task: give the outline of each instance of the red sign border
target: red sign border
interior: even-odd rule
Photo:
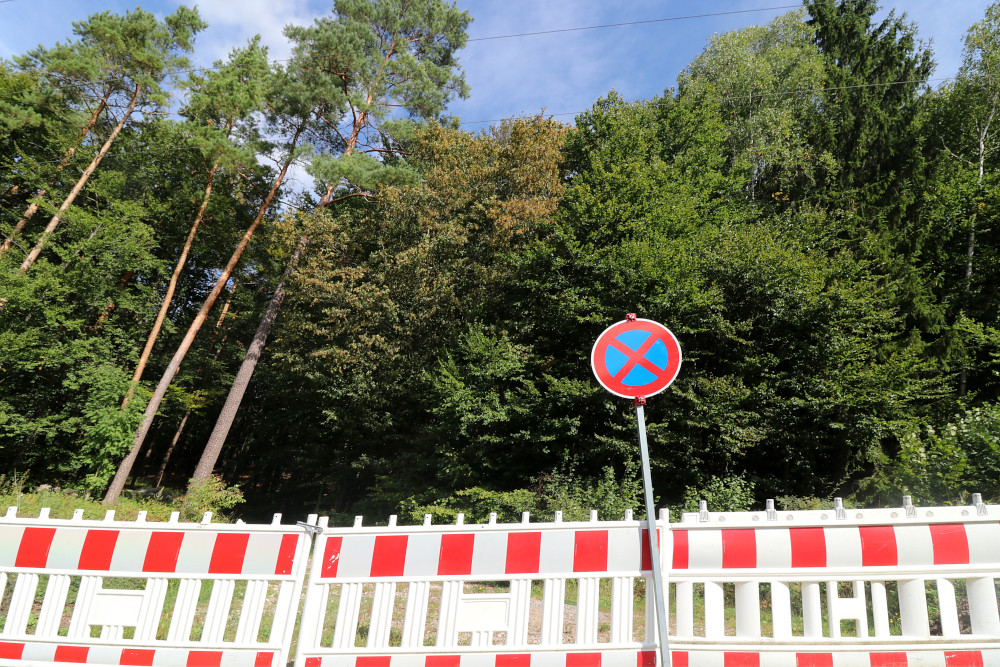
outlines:
[[[592,349],[591,358],[592,370],[600,385],[613,394],[625,398],[650,397],[663,391],[673,382],[679,371],[682,361],[682,355],[680,345],[673,333],[663,325],[652,320],[638,318],[634,320],[625,320],[615,323],[604,330],[597,339]],[[652,334],[657,334],[667,347],[668,355],[668,365],[659,379],[641,387],[632,387],[621,384],[613,378],[602,361],[602,368],[598,370],[597,359],[605,359],[605,353],[612,340],[621,333],[632,330],[646,331]]]

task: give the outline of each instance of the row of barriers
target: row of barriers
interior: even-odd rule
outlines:
[[[659,661],[646,523],[628,515],[621,521],[554,522],[505,524],[448,525],[378,526],[329,527],[325,517],[285,526],[277,514],[270,525],[165,522],[115,521],[111,511],[102,522],[82,519],[19,518],[12,507],[0,520],[0,665],[65,663],[210,667],[283,667],[293,659],[298,667],[654,667]],[[859,510],[777,512],[710,513],[704,507],[671,525],[664,510],[657,521],[673,665],[813,667],[976,667],[1000,664],[1000,614],[997,591],[1000,562],[1000,507],[975,500],[972,506]]]

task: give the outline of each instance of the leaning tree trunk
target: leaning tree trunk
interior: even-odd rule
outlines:
[[[254,336],[224,404],[219,417],[204,449],[191,481],[191,485],[211,475],[256,366],[270,331],[276,319],[284,298],[284,285],[296,268],[308,244],[308,237],[304,234],[300,239],[289,264],[272,296],[263,318]]]
[[[180,436],[193,410],[188,407],[173,437],[170,445],[164,455],[160,466],[156,485],[157,489],[161,487],[164,479],[169,461],[179,441]],[[218,319],[213,336],[213,344],[218,337],[234,296],[236,285],[234,280],[234,285]],[[215,362],[222,350],[222,346],[228,334],[224,334],[216,347],[211,363]],[[200,365],[195,374],[196,377],[200,377],[204,367]],[[146,457],[149,458],[152,449],[147,449]],[[195,394],[196,399],[202,395],[200,391]]]
[[[85,170],[48,224],[32,249],[19,268],[25,274],[38,257],[48,239],[54,232],[60,221],[61,217],[77,197],[108,151],[134,110],[143,89],[143,84],[137,84],[132,98],[121,119],[116,125],[107,139],[91,162]]]
[[[121,406],[122,410],[126,407],[133,396],[143,373],[168,311],[180,276],[186,263],[186,259],[193,244],[194,239],[207,207],[212,192],[214,177],[219,165],[218,160],[210,169],[202,201],[190,229],[181,253],[173,271],[159,311],[133,374],[128,390]]]
[[[265,215],[283,182],[294,156],[294,149],[305,127],[305,122],[297,128],[290,145],[288,156],[251,225],[247,230],[189,328],[167,367],[147,405],[142,422],[135,434],[133,446],[129,453],[120,465],[102,503],[108,505],[114,503],[120,495],[156,414],[169,386],[179,370],[180,365],[192,345],[199,330],[207,318],[209,312],[228,281],[243,252]]]
[[[101,99],[97,108],[90,118],[87,124],[81,131],[75,144],[69,148],[57,167],[57,172],[61,172],[70,162],[77,149],[93,128],[102,112],[107,107],[106,97]],[[33,202],[28,207],[7,238],[0,247],[0,256],[9,250],[13,244],[15,238],[23,229],[38,209],[40,204]],[[41,199],[47,192],[44,188],[37,193],[36,198]],[[106,95],[111,95],[110,90]]]

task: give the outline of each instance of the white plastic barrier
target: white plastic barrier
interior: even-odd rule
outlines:
[[[997,506],[847,510],[838,504],[833,510],[800,512],[690,513],[672,527],[673,546],[669,578],[676,595],[675,665],[768,666],[804,667],[812,665],[894,667],[925,665],[940,667],[971,667],[1000,664],[1000,621],[996,589],[1000,558],[1000,513]]]
[[[642,523],[635,521],[566,523],[530,524],[526,515],[522,524],[432,525],[400,527],[363,527],[360,517],[353,528],[328,528],[317,540],[297,649],[296,667],[456,667],[460,665],[521,667],[623,665],[655,665],[655,645],[633,638],[636,581],[644,590],[650,570],[648,544],[644,548]],[[642,633],[651,636],[647,618]]]
[[[310,546],[306,529],[280,525],[278,515],[273,525],[181,524],[174,520],[166,523],[114,521],[110,511],[104,521],[84,521],[80,510],[73,520],[48,520],[47,511],[38,519],[18,519],[12,509],[0,521],[0,665],[61,662],[112,665],[144,665],[218,667],[285,667]]]
[[[541,523],[452,525],[366,527],[332,528],[312,517],[305,526],[207,524],[98,521],[20,519],[11,512],[0,518],[0,666],[59,662],[116,665],[282,667],[288,661],[295,624],[300,620],[296,667],[654,667],[659,662],[652,599],[646,600],[651,570],[643,522],[633,520]],[[661,512],[658,532],[668,597],[671,660],[674,667],[973,667],[1000,666],[1000,609],[997,598],[1000,551],[1000,506],[915,508],[906,503],[899,509],[795,512],[691,513],[672,526]],[[304,587],[312,531],[317,533],[308,584]]]

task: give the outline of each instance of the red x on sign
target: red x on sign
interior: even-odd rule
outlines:
[[[592,369],[599,383],[613,394],[627,398],[648,397],[663,391],[675,378],[679,370],[682,356],[678,341],[666,327],[652,320],[631,318],[610,326],[599,336],[593,348],[591,357]]]

